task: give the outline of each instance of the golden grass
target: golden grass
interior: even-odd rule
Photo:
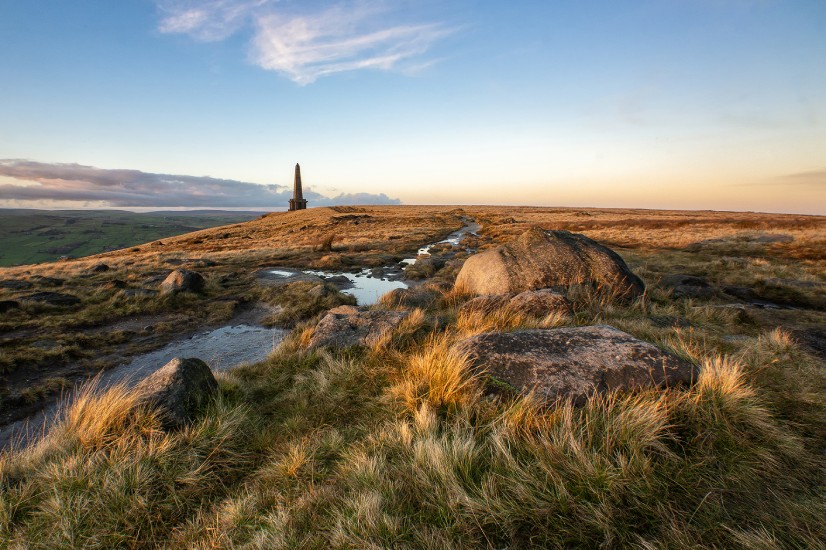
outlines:
[[[398,398],[408,411],[417,411],[425,404],[431,409],[452,411],[471,406],[481,395],[481,388],[477,377],[470,372],[466,354],[453,347],[454,338],[443,335],[430,337],[424,345],[424,351],[410,355],[407,359],[402,380],[391,389],[391,394]]]
[[[821,519],[826,513],[821,488],[826,421],[823,360],[809,352],[788,330],[775,329],[773,313],[751,311],[746,319],[709,301],[675,300],[655,282],[659,274],[705,269],[714,284],[749,284],[772,277],[823,281],[823,259],[812,258],[812,250],[822,250],[822,217],[606,210],[467,207],[463,213],[481,220],[485,227],[477,245],[490,247],[534,224],[578,229],[595,238],[636,248],[622,252],[650,286],[644,298],[626,304],[591,288],[578,290],[575,317],[532,318],[503,308],[490,312],[457,312],[471,296],[456,288],[423,306],[373,348],[306,352],[313,326],[300,324],[280,348],[264,362],[237,369],[221,378],[221,395],[194,425],[176,434],[161,431],[152,413],[134,407],[135,396],[124,388],[80,394],[41,445],[0,455],[0,539],[10,547],[105,547],[286,548],[635,547],[640,548],[819,547],[826,538]],[[579,408],[563,402],[550,406],[531,394],[491,397],[454,342],[480,331],[608,323],[700,363],[703,371],[694,387],[599,396]],[[186,256],[219,259],[241,272],[277,262],[319,261],[325,252],[311,250],[320,235],[342,234],[331,246],[337,262],[388,261],[457,227],[456,213],[441,207],[367,208],[272,215],[252,223],[222,229],[231,236],[217,240],[207,231],[105,258],[144,277],[160,259]],[[793,235],[793,242],[755,245],[747,236],[767,232]],[[71,277],[82,261],[41,268]],[[794,314],[814,326],[823,319],[821,311]],[[695,251],[678,249],[706,239],[724,239]],[[248,277],[231,292],[246,292],[252,283]],[[206,269],[222,277],[228,266]]]

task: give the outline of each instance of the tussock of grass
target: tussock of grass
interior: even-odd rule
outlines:
[[[246,409],[220,400],[214,403],[202,420],[179,433],[168,434],[161,431],[159,419],[151,412],[136,406],[138,395],[120,385],[103,392],[90,385],[75,397],[61,418],[45,438],[36,446],[0,456],[0,538],[15,546],[50,548],[65,547],[111,547],[152,544],[168,539],[175,525],[215,498],[225,493],[251,465],[251,455],[245,446],[252,426]]]
[[[412,354],[407,359],[402,380],[391,389],[391,393],[401,401],[407,410],[417,411],[424,405],[439,411],[445,410],[452,411],[471,406],[480,397],[480,385],[477,378],[469,372],[467,355],[452,347],[453,339],[448,336],[430,337],[421,352]]]

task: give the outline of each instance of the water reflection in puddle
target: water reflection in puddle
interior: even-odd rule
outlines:
[[[407,284],[398,280],[391,280],[387,278],[379,278],[372,276],[372,270],[365,269],[359,273],[338,273],[306,270],[302,272],[323,277],[336,277],[345,276],[352,285],[352,287],[342,289],[343,293],[350,294],[356,298],[358,305],[371,305],[376,303],[380,297],[391,290],[408,288]]]
[[[358,305],[371,305],[376,303],[382,295],[395,289],[407,289],[409,285],[402,281],[397,279],[399,275],[397,266],[387,266],[379,270],[365,269],[357,273],[341,272],[332,272],[316,270],[303,270],[273,269],[266,271],[269,276],[286,279],[303,275],[311,275],[326,279],[337,279],[346,278],[348,283],[341,291],[356,298]],[[464,227],[452,233],[442,240],[422,247],[417,251],[418,256],[429,256],[432,247],[441,244],[449,244],[456,247],[467,234],[475,235],[481,227],[477,222],[468,221]],[[400,263],[407,265],[414,265],[419,257],[403,259]],[[377,271],[384,272],[386,276],[376,276]],[[398,273],[394,276],[389,275],[394,268]]]
[[[150,374],[176,357],[197,357],[206,362],[213,371],[225,371],[241,364],[254,363],[265,359],[283,339],[286,330],[241,324],[232,326],[226,326],[207,332],[195,335],[185,340],[175,341],[157,350],[136,357],[129,362],[103,374],[103,381],[106,385],[122,380],[138,380]]]

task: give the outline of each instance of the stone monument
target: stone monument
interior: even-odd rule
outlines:
[[[300,167],[298,162],[295,167],[294,188],[294,197],[289,200],[289,211],[302,210],[307,208],[307,200],[303,198],[301,178]]]

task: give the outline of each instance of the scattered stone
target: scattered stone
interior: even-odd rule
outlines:
[[[63,285],[65,281],[62,279],[57,278],[38,275],[32,275],[29,279],[42,286],[58,287]]]
[[[182,269],[176,269],[169,274],[160,285],[160,289],[161,295],[175,294],[186,291],[191,292],[198,292],[202,291],[205,285],[205,280],[199,273]]]
[[[93,266],[87,270],[91,273],[101,273],[109,271],[111,268],[107,264],[101,263]]]
[[[176,358],[137,384],[136,390],[142,394],[142,402],[157,410],[161,413],[164,426],[169,429],[179,428],[191,422],[203,407],[218,390],[218,384],[207,364],[196,358]]]
[[[644,283],[633,274],[618,254],[583,235],[562,231],[547,231],[537,227],[533,227],[514,240],[497,247],[469,257],[458,274],[456,284],[476,294],[508,294],[553,287],[563,287],[575,284],[586,283],[609,289],[620,297],[631,298],[641,295],[644,290]]]
[[[5,313],[14,309],[20,309],[20,303],[14,300],[0,300],[0,313]]]
[[[15,279],[7,279],[5,280],[0,280],[0,288],[11,290],[26,290],[32,287],[32,284],[26,281]]]
[[[544,317],[553,313],[558,313],[568,316],[573,315],[573,310],[571,302],[563,295],[550,289],[541,289],[543,290],[529,291],[522,292],[511,299],[508,304],[508,308],[528,314],[537,317]]]
[[[603,325],[571,328],[523,330],[508,333],[498,332],[484,333],[459,342],[460,349],[468,353],[472,367],[522,391],[534,390],[549,403],[559,399],[570,400],[581,406],[591,394],[616,390],[621,391],[654,386],[659,387],[689,384],[696,380],[699,372],[697,367],[686,361],[610,326]]]
[[[459,308],[458,313],[464,315],[474,312],[479,312],[487,314],[492,312],[497,309],[505,307],[509,302],[509,297],[505,295],[488,294],[476,297],[466,302]]]
[[[22,301],[42,303],[54,306],[72,306],[80,303],[80,299],[75,296],[67,294],[52,292],[38,292],[18,298]]]
[[[350,279],[343,275],[336,275],[334,276],[327,276],[323,277],[323,281],[333,284],[337,285],[341,284],[346,285],[352,284],[351,283]]]
[[[672,274],[663,277],[661,281],[664,286],[672,290],[672,298],[691,298],[708,299],[716,296],[716,291],[704,278],[685,274]]]
[[[324,346],[341,348],[359,345],[369,346],[375,344],[387,333],[395,329],[410,313],[406,311],[358,311],[347,313],[328,313],[318,324],[308,346],[311,349]]]

